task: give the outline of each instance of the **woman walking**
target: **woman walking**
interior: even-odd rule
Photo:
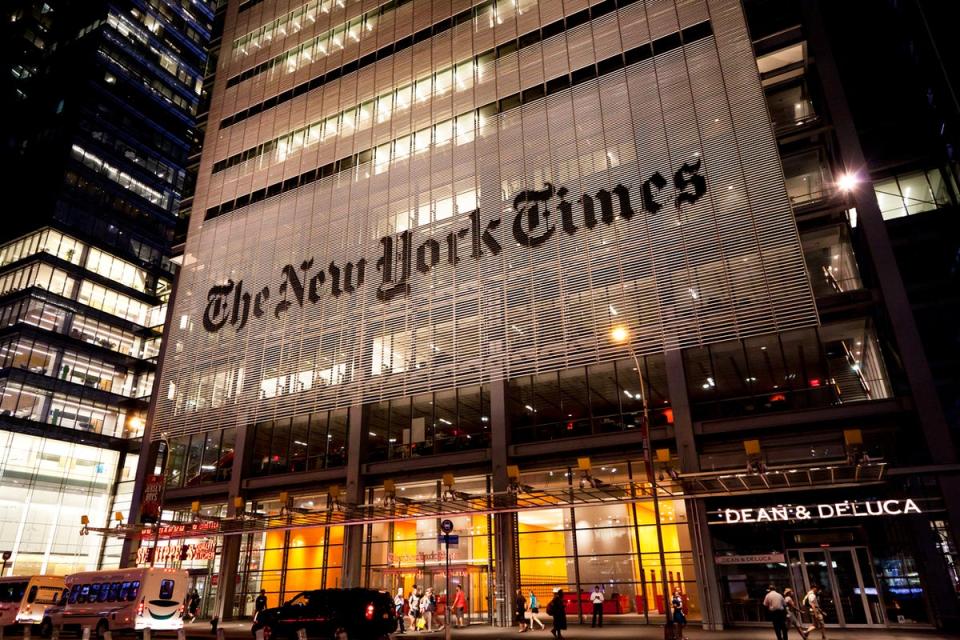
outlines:
[[[528,610],[530,623],[529,628],[533,631],[535,623],[539,625],[541,630],[545,628],[544,623],[539,618],[539,603],[537,598],[533,591],[530,591],[529,598],[529,606]]]
[[[515,609],[516,621],[518,624],[520,633],[526,632],[528,629],[526,617],[526,600],[522,593],[522,589],[517,589],[515,600]]]
[[[683,609],[683,599],[681,589],[676,586],[671,604],[673,613],[672,617],[674,629],[674,636],[675,640],[685,640],[684,631],[687,621]]]
[[[563,589],[557,589],[554,593],[554,597],[548,605],[546,613],[552,617],[552,627],[551,632],[557,640],[562,640],[562,631],[567,629],[567,624],[565,606],[563,599]]]

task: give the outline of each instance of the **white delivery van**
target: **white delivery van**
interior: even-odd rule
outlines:
[[[59,606],[49,608],[41,625],[41,633],[46,636],[56,627],[81,631],[83,627],[90,627],[100,638],[106,630],[177,630],[182,628],[182,605],[187,591],[188,575],[185,570],[166,568],[129,568],[72,574],[65,577],[66,595]]]
[[[0,577],[0,627],[16,624],[40,624],[47,607],[57,604],[64,589],[64,578],[60,576],[38,576]]]

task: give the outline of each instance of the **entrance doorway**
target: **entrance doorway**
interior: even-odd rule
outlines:
[[[474,565],[458,564],[450,564],[450,588],[453,593],[458,584],[462,585],[466,599],[465,622],[469,624],[492,624],[490,601],[490,578],[486,567]],[[410,589],[415,584],[423,590],[432,587],[438,598],[438,614],[437,623],[441,622],[444,611],[446,581],[445,568],[436,566],[416,567],[389,569],[383,571],[385,586],[394,595],[397,588],[403,588],[405,598],[409,596]]]
[[[886,625],[884,611],[873,573],[871,569],[872,565],[867,547],[829,547],[825,548],[811,548],[789,549],[787,555],[793,587],[801,600],[813,584],[821,586],[820,601],[827,626],[838,627],[865,627]]]

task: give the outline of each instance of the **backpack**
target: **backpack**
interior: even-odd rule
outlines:
[[[556,601],[552,600],[548,603],[546,610],[547,615],[551,616],[551,617],[555,615],[555,602]]]

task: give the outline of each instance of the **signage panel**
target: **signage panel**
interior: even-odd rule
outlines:
[[[784,522],[820,521],[841,518],[885,517],[925,513],[916,500],[908,499],[852,500],[806,505],[779,505],[767,507],[730,508],[710,512],[710,524],[742,524]]]

